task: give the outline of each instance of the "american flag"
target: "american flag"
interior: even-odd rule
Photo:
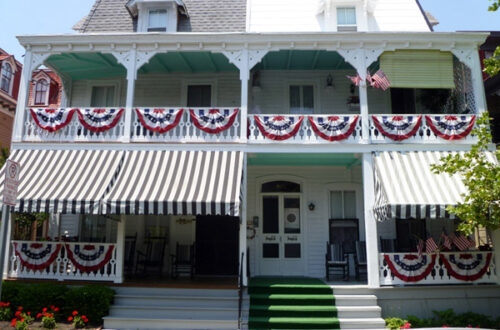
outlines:
[[[470,247],[470,241],[462,234],[459,235],[461,236],[458,236],[453,233],[451,234],[450,235],[450,239],[451,238],[455,246],[461,251],[465,250]]]
[[[378,70],[371,78],[372,78],[371,86],[375,88],[379,88],[385,91],[386,90],[391,86],[390,81],[382,70]]]
[[[419,257],[422,257],[424,243],[422,239],[419,239],[419,241],[417,245],[417,249]]]
[[[451,242],[447,235],[443,232],[442,232],[441,236],[443,240],[443,246],[450,250],[451,250],[452,247]]]
[[[469,240],[469,247],[472,248],[476,247],[476,241],[472,238],[467,239]]]
[[[360,74],[356,74],[356,76],[347,76],[347,78],[349,78],[355,86],[359,86],[359,85],[362,80],[362,78],[358,75]]]
[[[432,237],[429,237],[426,241],[426,253],[430,254],[438,249],[438,247],[436,243]]]

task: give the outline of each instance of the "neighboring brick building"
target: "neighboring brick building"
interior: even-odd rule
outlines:
[[[19,90],[19,86],[22,67],[21,63],[16,60],[13,55],[8,54],[7,52],[0,48],[0,148],[10,147],[12,131],[12,127],[14,120],[14,115],[17,104],[17,98]]]

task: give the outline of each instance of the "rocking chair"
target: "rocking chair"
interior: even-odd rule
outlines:
[[[326,275],[328,280],[330,280],[330,275],[333,275],[337,269],[341,270],[343,280],[348,280],[349,274],[349,264],[348,255],[344,251],[343,244],[337,243],[329,244],[327,241],[327,251],[325,255],[325,259]]]
[[[137,250],[136,274],[138,271],[139,267],[142,267],[142,273],[144,276],[149,268],[157,268],[159,275],[161,278],[164,261],[166,242],[166,237],[153,237],[151,236],[146,238],[146,251],[144,252]]]
[[[126,236],[125,238],[124,259],[124,266],[125,274],[129,274],[133,272],[133,267],[134,263],[135,253],[137,238],[137,233],[134,234],[136,235],[130,236]]]
[[[366,275],[367,273],[367,262],[366,249],[366,245],[364,241],[356,241],[355,246],[356,251],[355,258],[355,263],[356,279],[360,281],[360,273],[363,271]]]
[[[176,247],[176,251],[175,255],[171,255],[171,262],[172,278],[177,278],[181,274],[189,275],[191,279],[194,277],[195,267],[195,245],[182,245],[177,242]]]

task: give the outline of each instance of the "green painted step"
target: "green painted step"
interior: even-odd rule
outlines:
[[[250,294],[250,303],[257,305],[327,305],[332,306],[336,303],[333,294],[328,295],[324,295],[288,294]]]
[[[312,318],[288,317],[257,317],[249,316],[249,328],[254,329],[340,329],[340,324],[338,319],[329,317],[324,318],[320,317]]]
[[[333,294],[332,289],[319,279],[303,278],[252,278],[249,283],[248,291],[250,296],[249,325],[249,329],[340,329],[339,322],[337,316],[337,309],[335,306],[335,298]]]
[[[304,305],[300,306],[288,305],[251,305],[250,308],[250,313],[252,316],[275,317],[337,317],[337,308],[334,306],[325,306],[309,305],[311,306]]]

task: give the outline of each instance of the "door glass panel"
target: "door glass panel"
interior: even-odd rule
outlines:
[[[290,108],[292,113],[294,113],[294,110],[300,110],[301,106],[300,87],[301,86],[290,86]]]
[[[114,101],[115,87],[113,86],[95,86],[92,88],[91,101],[91,107],[109,107],[114,105]]]
[[[263,196],[263,233],[267,234],[268,233],[279,233],[279,201],[278,196]]]
[[[344,218],[351,219],[356,218],[356,199],[355,192],[353,191],[344,191]]]
[[[187,106],[190,107],[211,107],[211,85],[188,85]]]
[[[270,192],[294,192],[299,193],[300,191],[300,185],[296,183],[292,182],[284,181],[271,181],[273,182],[268,182],[263,184],[261,189],[263,193]]]
[[[279,244],[277,243],[264,243],[263,246],[263,258],[279,258]]]
[[[329,218],[335,219],[339,219],[343,218],[343,209],[342,192],[340,191],[331,191],[330,195],[331,197],[331,217]]]
[[[284,232],[288,234],[291,233],[300,233],[300,198],[284,198]]]
[[[286,243],[284,247],[284,250],[285,258],[300,258],[301,256],[301,247],[300,243]]]
[[[311,113],[314,108],[314,96],[313,94],[314,90],[312,85],[307,85],[303,86],[303,96],[304,100],[303,102],[303,106],[305,110],[308,110],[308,114],[310,111]]]

